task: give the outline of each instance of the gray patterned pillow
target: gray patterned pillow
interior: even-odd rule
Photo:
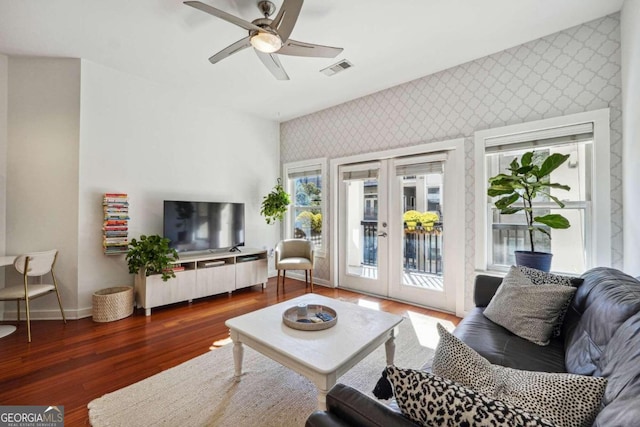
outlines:
[[[435,374],[443,377],[477,391],[481,391],[488,396],[514,406],[523,408],[530,413],[543,417],[558,426],[584,427],[591,426],[600,409],[601,402],[607,383],[607,378],[594,377],[571,374],[525,371],[489,364],[489,369],[480,359],[486,360],[474,350],[438,324],[440,340],[435,353],[432,368]],[[476,382],[473,378],[474,370],[481,366]],[[474,360],[473,364],[467,363],[466,360]]]
[[[539,345],[548,345],[555,326],[566,310],[568,300],[572,298],[576,291],[574,287],[559,285],[534,285],[518,268],[512,267],[483,313],[486,317],[517,335]]]
[[[387,377],[391,383],[396,400],[403,414],[412,420],[424,426],[472,426],[483,427],[487,426],[522,427],[544,426],[553,427],[551,423],[522,409],[501,401],[492,399],[485,395],[424,371],[408,369],[401,369],[394,366],[387,366],[386,371]]]
[[[535,285],[556,284],[566,286],[576,287],[583,283],[584,279],[576,277],[567,276],[554,274],[531,268],[523,266],[513,267],[510,268],[516,268]],[[573,295],[568,298],[555,325],[552,332],[552,337],[557,337],[561,335],[564,318],[573,298]]]

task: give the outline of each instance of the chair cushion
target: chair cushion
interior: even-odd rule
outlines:
[[[279,270],[308,270],[312,269],[312,264],[310,260],[306,258],[298,257],[291,257],[285,258],[280,260],[280,261],[276,267]]]
[[[3,288],[0,288],[0,300],[24,299],[25,295],[24,286],[22,285],[16,285]],[[56,289],[52,284],[32,284],[28,286],[29,298],[33,298],[47,293]]]

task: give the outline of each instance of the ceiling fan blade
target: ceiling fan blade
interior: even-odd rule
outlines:
[[[248,36],[236,42],[219,52],[209,58],[209,61],[214,64],[232,55],[233,54],[251,46],[250,39],[249,35]]]
[[[203,3],[199,1],[185,1],[184,4],[192,7],[212,15],[250,31],[254,30],[257,31],[261,31],[261,28],[251,23],[221,10],[208,5]]]
[[[276,52],[279,54],[308,57],[317,57],[334,58],[343,51],[343,48],[332,47],[313,44],[293,40],[289,40]]]
[[[287,74],[283,68],[277,55],[273,54],[264,53],[254,49],[257,55],[270,72],[279,80],[290,80]]]
[[[287,41],[295,25],[302,7],[303,0],[284,0],[284,1],[278,13],[270,25],[274,29],[277,31],[284,44]]]

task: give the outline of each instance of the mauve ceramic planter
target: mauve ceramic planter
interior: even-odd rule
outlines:
[[[537,269],[545,272],[549,272],[550,270],[552,258],[553,254],[541,252],[521,251],[515,251],[516,264],[519,266],[524,266]]]

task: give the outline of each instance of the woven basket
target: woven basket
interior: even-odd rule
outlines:
[[[133,287],[112,287],[97,291],[92,295],[93,305],[93,320],[96,322],[109,322],[118,320],[129,316],[133,313],[134,301]]]

